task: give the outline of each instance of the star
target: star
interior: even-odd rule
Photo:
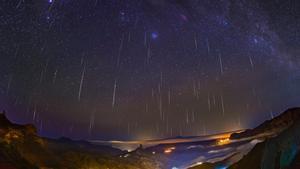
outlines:
[[[156,32],[152,32],[151,34],[151,38],[154,40],[158,38],[159,34]]]

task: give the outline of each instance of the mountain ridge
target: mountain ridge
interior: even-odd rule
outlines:
[[[267,120],[261,124],[256,127],[252,129],[248,129],[243,132],[237,133],[233,133],[230,137],[230,139],[239,139],[241,138],[254,136],[259,134],[262,133],[268,132],[273,133],[279,133],[284,130],[288,128],[290,126],[296,121],[300,121],[300,112],[299,114],[300,107],[296,107],[288,109],[279,115],[273,118],[274,119]]]
[[[277,116],[271,120],[267,120],[253,129],[249,129],[243,132],[239,133],[235,133],[230,136],[230,139],[234,140],[252,137],[268,132],[272,134],[266,137],[264,141],[255,145],[253,149],[248,153],[239,161],[229,166],[224,167],[230,169],[277,169],[281,168],[290,169],[296,169],[300,168],[300,155],[299,151],[300,141],[300,108],[298,107],[288,109]],[[190,168],[191,169],[214,169],[219,167],[226,162],[224,161],[214,163],[204,163],[200,165]]]
[[[38,136],[36,128],[31,124],[25,124],[23,125],[11,123],[4,113],[0,113],[0,169],[33,169],[37,168],[50,169],[79,169],[102,168],[123,169],[127,168],[134,169],[138,169],[142,168],[147,169],[155,169],[158,164],[156,164],[146,156],[135,156],[134,159],[124,159],[119,157],[120,154],[124,154],[126,152],[104,145],[95,145],[83,140],[78,140],[78,141],[67,138],[52,139]]]

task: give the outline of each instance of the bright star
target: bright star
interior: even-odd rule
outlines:
[[[152,40],[153,39],[157,39],[158,37],[158,33],[156,32],[152,32],[151,35]]]

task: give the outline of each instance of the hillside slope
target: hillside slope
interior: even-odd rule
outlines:
[[[273,134],[280,133],[295,123],[300,121],[300,108],[292,108],[287,110],[278,116],[270,120],[268,120],[263,123],[257,127],[253,129],[249,129],[243,132],[239,133],[235,133],[231,135],[230,139],[238,139],[247,137],[251,137],[259,134],[266,133],[270,133],[271,135]]]
[[[265,141],[257,144],[251,151],[240,160],[227,168],[230,169],[300,169],[300,156],[299,152],[300,142],[300,108],[293,108],[289,109],[273,119],[265,122],[253,129],[247,130],[245,132],[232,134],[230,138],[231,140],[235,140],[249,138],[254,138],[259,135],[265,135]],[[206,163],[190,168],[193,169],[208,169],[223,168],[222,164],[226,163],[225,161],[221,161],[216,163]],[[264,134],[268,133],[269,135]]]
[[[105,169],[109,168],[116,169],[160,169],[159,165],[153,162],[153,160],[142,154],[128,158],[120,158],[119,154],[123,154],[123,152],[117,149],[107,146],[93,145],[84,141],[74,141],[67,138],[55,139],[49,139],[40,137],[37,135],[36,128],[32,125],[20,125],[11,123],[6,117],[4,113],[0,115],[0,168],[11,169],[27,169],[42,168],[65,169],[91,169],[89,168]]]

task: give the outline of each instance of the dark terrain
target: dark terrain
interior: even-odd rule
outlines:
[[[300,108],[294,108],[286,111],[274,119],[267,121],[255,128],[239,133],[235,133],[231,135],[228,144],[216,146],[216,140],[207,140],[205,141],[155,145],[148,148],[139,147],[135,151],[129,152],[103,145],[95,145],[85,141],[77,141],[66,138],[54,139],[45,138],[38,136],[36,128],[31,124],[21,125],[12,123],[6,118],[5,113],[0,114],[0,169],[28,169],[41,168],[45,169],[49,168],[60,169],[133,169],[164,169],[168,168],[172,169],[174,164],[180,164],[207,153],[208,150],[221,150],[231,148],[229,152],[222,154],[223,152],[214,157],[210,157],[215,159],[222,155],[227,158],[222,158],[218,161],[212,162],[207,159],[202,162],[198,165],[193,165],[192,169],[279,169],[296,169],[300,168],[300,156],[299,152],[300,138]],[[247,154],[243,155],[233,149],[247,144],[256,139],[262,140],[252,147]],[[166,148],[171,148],[170,154],[165,152]],[[188,147],[196,147],[201,145],[202,149]],[[180,166],[175,168],[188,168]]]
[[[232,134],[230,138],[235,139],[248,137],[252,137],[265,133],[275,133],[269,136],[272,137],[266,137],[265,141],[256,145],[249,153],[236,163],[228,167],[228,169],[296,169],[300,168],[300,156],[299,152],[300,138],[300,108],[294,108],[288,110],[284,112],[280,115],[271,120],[265,122],[256,128],[240,133]],[[207,163],[191,168],[194,169],[223,169],[222,167],[218,167],[222,162],[214,164]]]
[[[151,160],[141,155],[137,156],[132,156],[131,159],[120,158],[119,155],[125,153],[117,149],[106,146],[93,145],[85,141],[74,141],[66,138],[56,139],[49,139],[40,137],[37,135],[36,128],[32,125],[20,125],[11,123],[6,117],[4,113],[0,115],[0,169],[29,169],[40,168],[47,169],[45,168],[66,169],[105,169],[109,168],[122,169],[136,169],[141,168],[148,169],[157,168],[156,164]]]

